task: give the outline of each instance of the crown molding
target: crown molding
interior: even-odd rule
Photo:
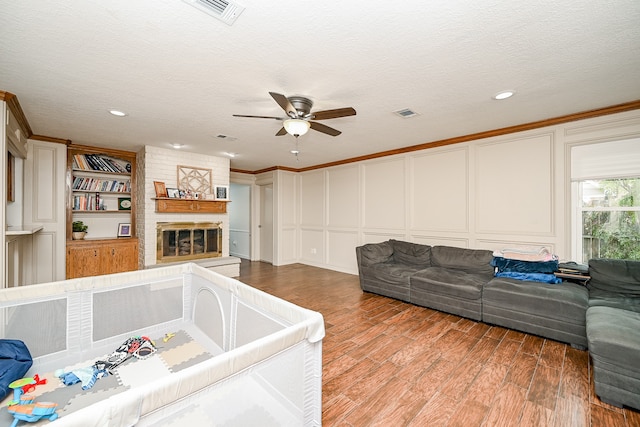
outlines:
[[[72,144],[72,141],[68,139],[64,139],[51,137],[40,135],[32,135],[29,139],[36,140],[46,142],[58,143],[63,144],[68,146]]]
[[[9,92],[4,91],[0,91],[0,100],[6,102],[9,108],[16,119],[18,123],[21,128],[21,131],[25,134],[27,138],[31,138],[33,134],[32,130],[18,100],[17,96]]]
[[[640,100],[625,103],[597,109],[580,112],[562,116],[527,123],[518,125],[471,134],[400,148],[351,158],[297,169],[277,166],[257,171],[249,171],[234,169],[232,167],[231,171],[241,173],[256,174],[274,170],[286,170],[294,172],[302,172],[336,166],[373,159],[383,157],[401,154],[433,148],[462,143],[480,139],[488,138],[536,129],[581,120],[640,109]]]

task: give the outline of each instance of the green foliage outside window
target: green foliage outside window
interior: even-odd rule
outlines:
[[[582,207],[583,211],[583,262],[591,258],[610,258],[640,260],[640,179],[618,179],[595,181],[586,181],[582,183],[583,203]]]

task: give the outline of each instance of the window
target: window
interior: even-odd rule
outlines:
[[[591,142],[573,145],[570,150],[572,201],[572,259],[585,264],[592,258],[640,259],[640,136],[630,139],[599,142]]]
[[[640,178],[618,178],[614,179],[586,180],[578,182],[578,220],[582,223],[574,229],[580,230],[577,240],[577,254],[582,256],[580,262],[587,263],[590,258],[608,258],[640,260]]]

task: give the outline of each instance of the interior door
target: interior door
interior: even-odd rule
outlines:
[[[269,185],[260,186],[260,223],[259,227],[260,231],[260,260],[266,262],[273,263],[273,184],[267,184]]]

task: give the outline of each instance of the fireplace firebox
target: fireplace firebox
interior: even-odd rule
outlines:
[[[156,224],[157,234],[157,253],[156,262],[161,263],[177,262],[206,258],[219,257],[222,255],[222,235],[221,222],[160,222]]]

